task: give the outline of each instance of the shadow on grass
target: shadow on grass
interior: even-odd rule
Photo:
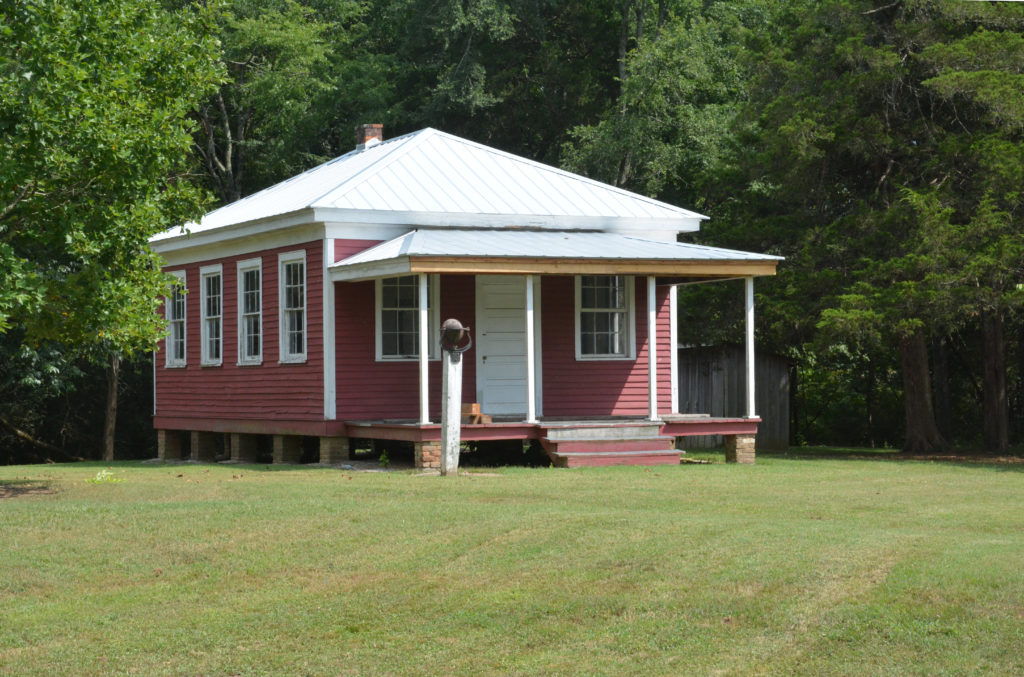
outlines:
[[[891,462],[926,462],[941,463],[954,466],[975,468],[981,466],[1005,472],[1024,472],[1024,457],[1012,454],[998,455],[979,453],[954,452],[931,454],[913,454],[891,449],[854,448],[840,447],[793,447],[786,451],[765,450],[756,452],[758,457],[794,460],[845,460]]]
[[[0,480],[0,499],[17,498],[26,496],[45,495],[57,493],[49,480]]]

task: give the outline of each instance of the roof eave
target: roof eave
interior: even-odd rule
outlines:
[[[444,256],[417,256],[413,255],[354,264],[336,264],[330,267],[330,276],[333,281],[362,281],[391,276],[422,273],[466,274],[559,275],[644,275],[699,279],[704,281],[775,275],[779,259],[739,260],[676,260],[530,257]]]
[[[310,208],[304,208],[290,212],[203,230],[188,230],[176,235],[161,237],[160,234],[150,239],[149,245],[154,252],[163,253],[208,245],[296,226],[318,223],[316,211]]]
[[[701,221],[709,218],[702,215],[684,215],[668,218],[545,215],[537,214],[494,214],[367,210],[315,207],[316,220],[321,222],[385,225],[396,225],[413,227],[526,227],[546,229],[610,230],[643,232],[652,231],[695,232],[699,230]]]

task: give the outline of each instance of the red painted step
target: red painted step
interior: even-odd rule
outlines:
[[[585,439],[563,440],[557,442],[546,440],[558,453],[569,452],[617,452],[664,451],[674,449],[675,439],[671,437],[657,437],[653,438],[616,440],[608,439]]]
[[[637,439],[599,439],[585,438],[552,440],[548,438],[541,438],[542,445],[555,465],[561,467],[612,466],[613,465],[645,465],[680,464],[680,452],[674,448],[674,437],[654,437]]]

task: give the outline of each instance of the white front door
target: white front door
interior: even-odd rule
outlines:
[[[525,415],[527,408],[527,393],[525,311],[525,280],[524,276],[499,275],[476,275],[476,325],[473,329],[477,371],[477,399],[483,413],[494,415]]]

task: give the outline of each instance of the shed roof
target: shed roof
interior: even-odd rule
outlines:
[[[432,273],[607,274],[646,274],[713,279],[773,274],[781,257],[692,244],[656,241],[615,233],[509,229],[424,229],[410,232],[354,255],[330,266],[331,279],[353,281],[420,272]]]
[[[313,209],[313,220],[322,221],[427,226],[577,228],[694,231],[706,216],[429,128],[353,151],[264,190],[208,213],[196,224],[188,224],[189,231],[195,233],[271,219]],[[182,236],[177,228],[158,235],[154,241]]]

